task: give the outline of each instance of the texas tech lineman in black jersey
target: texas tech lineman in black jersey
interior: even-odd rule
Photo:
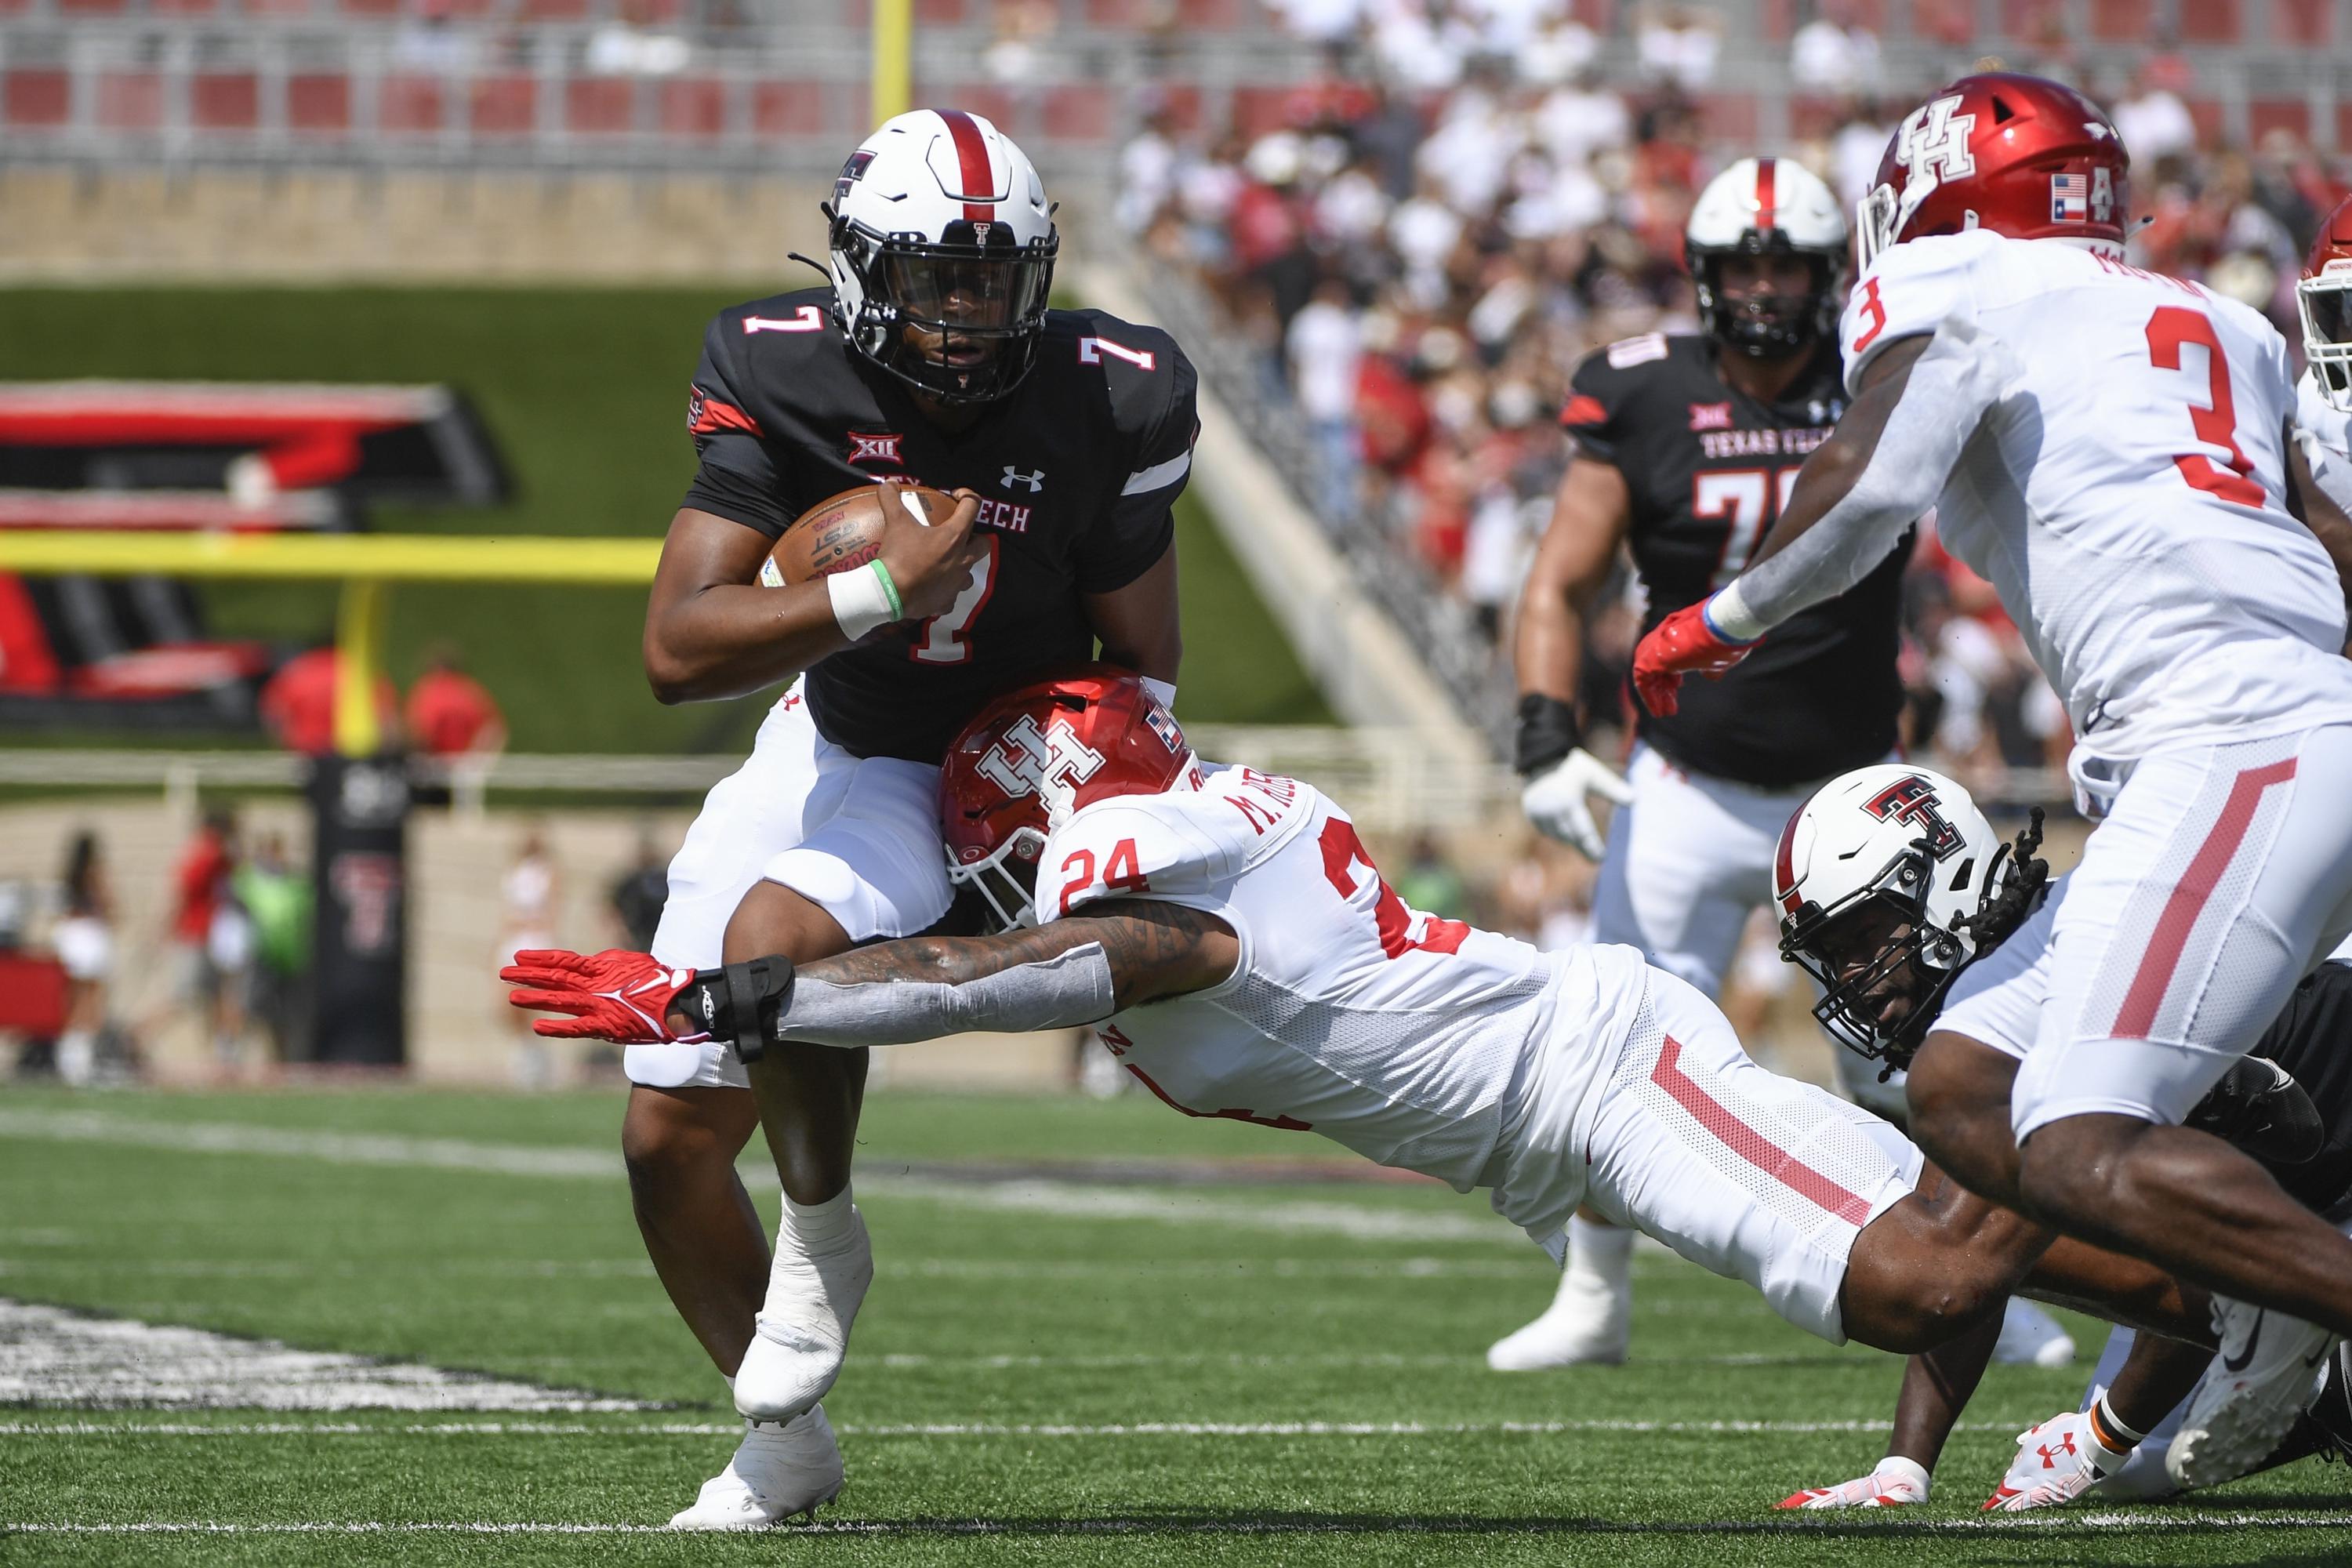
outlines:
[[[1885,756],[1895,743],[1898,588],[1908,542],[1846,598],[1823,606],[1771,665],[1751,659],[1723,682],[1686,682],[1682,713],[1668,721],[1642,714],[1626,778],[1582,750],[1575,699],[1586,600],[1603,586],[1627,547],[1647,591],[1647,625],[1705,595],[1738,571],[1769,529],[1806,454],[1824,438],[1844,405],[1833,325],[1847,248],[1843,214],[1820,181],[1792,162],[1742,159],[1708,184],[1695,205],[1685,246],[1706,335],[1634,337],[1594,353],[1576,370],[1562,419],[1573,453],[1518,611],[1516,658],[1521,696],[1517,765],[1527,780],[1522,805],[1538,827],[1601,861],[1593,939],[1638,946],[1651,961],[1716,997],[1752,912],[1768,899],[1771,855],[1780,828],[1817,781]],[[1625,1357],[1630,1301],[1627,1235],[1580,1215],[1571,1226],[1570,1258],[1553,1310],[1490,1349],[1490,1364],[1512,1371]],[[1617,801],[1604,849],[1586,802],[1596,792]]]
[[[982,496],[975,531],[984,551],[950,613],[886,627],[809,669],[804,689],[820,734],[856,754],[937,763],[947,742],[987,700],[1045,668],[1093,658],[1095,635],[1081,597],[1125,588],[1166,554],[1172,537],[1172,500],[1183,487],[1195,428],[1193,369],[1166,333],[1092,310],[1047,310],[1031,373],[967,429],[950,433],[929,421],[902,385],[866,366],[833,325],[833,290],[820,287],[726,310],[710,324],[688,412],[701,465],[683,504],[775,536],[816,500],[865,481],[919,483],[945,491],[967,487]]]
[[[1192,370],[1165,334],[1093,312],[1047,309],[1057,238],[1041,182],[1025,155],[982,118],[927,110],[892,119],[851,154],[829,201],[829,285],[723,310],[709,328],[687,411],[700,466],[669,531],[647,610],[647,675],[665,701],[727,698],[789,681],[742,769],[713,789],[675,860],[653,953],[666,966],[704,968],[778,952],[801,963],[936,924],[950,904],[936,804],[943,747],[986,700],[1052,667],[1100,656],[1173,691],[1179,648],[1171,507],[1185,483],[1195,426]],[[811,1510],[841,1486],[842,1462],[819,1402],[839,1371],[873,1262],[847,1184],[865,1073],[864,1051],[772,1052],[748,1069],[728,1039],[627,1047],[632,1094],[623,1136],[639,1226],[664,1284],[752,1423],[729,1465],[672,1523],[682,1528],[744,1528]],[[803,510],[832,494],[870,481],[923,483],[958,495],[956,512],[931,527],[890,508],[873,567],[776,588],[754,581],[775,537]],[[772,1259],[732,1164],[755,1127],[764,1127],[786,1199]]]

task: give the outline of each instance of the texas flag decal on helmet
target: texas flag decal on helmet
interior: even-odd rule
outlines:
[[[2053,222],[2085,222],[2088,216],[2089,198],[2087,175],[2080,173],[2051,175],[2051,217]]]

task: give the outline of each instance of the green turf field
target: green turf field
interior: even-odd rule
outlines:
[[[1897,1367],[1875,1352],[1832,1349],[1779,1322],[1750,1295],[1653,1250],[1641,1253],[1633,1364],[1525,1377],[1488,1373],[1482,1348],[1544,1302],[1552,1281],[1542,1258],[1472,1200],[1428,1185],[1363,1181],[1322,1141],[1171,1116],[1153,1103],[880,1093],[870,1102],[859,1178],[879,1258],[850,1370],[829,1400],[851,1476],[820,1531],[738,1538],[648,1536],[731,1448],[723,1389],[671,1314],[639,1251],[612,1146],[618,1092],[537,1098],[404,1092],[74,1096],[9,1089],[0,1099],[0,1298],[480,1372],[660,1405],[589,1413],[22,1407],[0,1410],[0,1563],[1062,1563],[1790,1564],[2338,1563],[2352,1560],[2345,1472],[2309,1462],[2176,1507],[1986,1520],[1976,1512],[2021,1426],[2075,1401],[2081,1374],[1995,1369],[1944,1466],[1938,1503],[1910,1513],[1788,1517],[1768,1506],[1795,1486],[1845,1479],[1874,1458]]]
[[[742,295],[732,289],[110,288],[0,289],[0,377],[132,377],[451,383],[474,399],[517,481],[514,504],[492,510],[379,510],[374,526],[386,531],[656,535],[667,523],[693,472],[693,452],[683,427],[686,394],[709,316]],[[412,585],[394,594],[390,620],[392,674],[405,683],[429,643],[451,640],[505,706],[517,751],[646,752],[743,750],[772,697],[664,710],[648,695],[638,658],[644,595],[635,591]],[[1202,510],[1189,499],[1179,509],[1181,584],[1188,644],[1178,714],[1199,722],[1326,722],[1330,716]],[[302,642],[328,635],[336,595],[332,586],[217,584],[204,590],[216,632]]]

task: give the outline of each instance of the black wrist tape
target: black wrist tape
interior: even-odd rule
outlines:
[[[1515,769],[1524,776],[1551,766],[1580,745],[1580,731],[1573,705],[1539,692],[1528,692],[1518,699]]]
[[[781,1014],[788,1007],[795,975],[793,963],[782,956],[770,956],[697,972],[688,987],[681,991],[675,1005],[690,1019],[698,1020],[712,1037],[731,1041],[741,1062],[758,1061]]]

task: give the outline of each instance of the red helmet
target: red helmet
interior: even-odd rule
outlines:
[[[1856,230],[1857,266],[1866,268],[1882,250],[1909,239],[1980,228],[2017,238],[2072,237],[2123,245],[2128,156],[2106,115],[2079,92],[2058,82],[2022,74],[1997,72],[1970,75],[1947,86],[1903,120],[1882,159],[1874,189],[1858,205]]]
[[[975,886],[1006,927],[1033,924],[1032,895],[1039,856],[1048,835],[1080,807],[1110,796],[1163,793],[1184,781],[1194,766],[1194,757],[1175,721],[1136,676],[1108,665],[1093,665],[1019,689],[994,700],[969,723],[948,748],[940,779],[940,816],[951,884]]]
[[[2340,411],[2352,412],[2352,197],[2329,212],[2318,229],[2296,288],[2307,364],[2325,400]]]

